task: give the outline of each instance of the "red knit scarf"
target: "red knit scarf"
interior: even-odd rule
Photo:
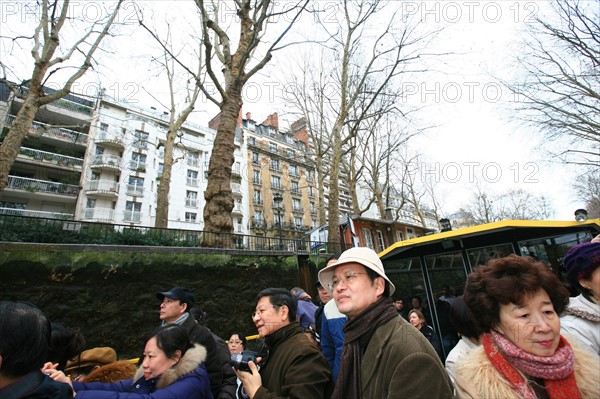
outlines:
[[[547,357],[532,355],[522,350],[496,331],[492,330],[490,334],[484,334],[482,341],[487,357],[495,368],[511,385],[516,392],[524,399],[535,399],[535,394],[522,374],[537,378],[543,378],[545,390],[551,399],[581,399],[581,395],[577,385],[573,369],[574,357],[573,350],[567,341],[561,336],[558,348],[554,355]]]

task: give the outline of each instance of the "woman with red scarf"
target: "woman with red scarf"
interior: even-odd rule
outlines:
[[[564,310],[569,294],[556,276],[546,265],[531,258],[513,255],[490,261],[487,265],[478,267],[469,276],[463,297],[483,331],[482,346],[472,352],[456,365],[456,387],[459,398],[494,398],[555,399],[600,398],[600,375],[597,370],[600,360],[596,354],[579,348],[575,343],[560,335],[560,313]]]

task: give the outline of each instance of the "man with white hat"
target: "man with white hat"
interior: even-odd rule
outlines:
[[[343,352],[338,377],[332,398],[342,399],[363,398],[452,398],[452,385],[436,352],[424,336],[398,314],[392,302],[391,296],[395,290],[395,286],[386,275],[382,264],[376,253],[371,248],[355,247],[343,252],[336,263],[329,265],[319,272],[319,280],[324,287],[329,287],[340,312],[346,315],[348,320],[344,328],[345,336]]]

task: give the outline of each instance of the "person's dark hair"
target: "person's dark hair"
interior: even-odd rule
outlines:
[[[411,303],[413,299],[417,299],[419,301],[419,305],[422,306],[423,302],[422,304],[422,298],[420,297],[421,296],[415,295],[411,297]]]
[[[0,374],[10,377],[20,377],[42,367],[47,358],[47,354],[50,341],[51,328],[50,323],[42,311],[30,303],[7,301],[0,301],[0,353],[2,360],[0,367]]]
[[[268,297],[271,304],[276,307],[284,305],[288,307],[288,318],[290,322],[296,321],[297,307],[297,300],[293,298],[291,294],[287,289],[283,288],[268,288],[259,292],[255,300],[255,307],[259,300],[263,297]]]
[[[364,266],[363,266],[372,284],[374,282],[375,278],[381,277],[383,279],[384,283],[384,291],[382,295],[382,297],[390,297],[390,288],[388,282],[382,277],[377,273],[371,269]]]
[[[477,323],[471,311],[465,302],[464,298],[462,295],[455,298],[450,306],[450,312],[449,314],[451,322],[457,332],[470,339],[479,339],[483,332]]]
[[[329,263],[332,260],[338,260],[341,255],[341,253],[335,253],[331,255],[330,255],[325,262],[325,264]]]
[[[85,349],[86,343],[84,336],[78,329],[73,329],[65,326],[61,323],[57,322],[51,322],[51,332],[50,345],[47,359],[46,360],[53,363],[58,363],[58,370],[64,370],[68,361],[78,355]]]
[[[229,340],[230,340],[232,336],[237,335],[240,341],[242,341],[242,345],[243,349],[246,349],[247,344],[247,340],[246,336],[242,334],[237,332],[234,332],[229,335]]]
[[[159,327],[152,336],[156,339],[157,346],[163,351],[168,358],[173,359],[175,358],[176,351],[180,351],[182,357],[193,345],[189,338],[187,330],[182,326],[174,324]]]
[[[563,312],[569,297],[569,292],[562,284],[559,279],[544,263],[537,261],[530,257],[525,257],[514,255],[510,255],[506,257],[490,260],[486,265],[477,267],[468,277],[464,294],[465,301],[471,310],[481,330],[487,332],[493,327],[499,324],[500,305],[506,305],[512,303],[519,305],[523,304],[528,297],[543,289],[548,295],[557,314]]]
[[[192,307],[189,311],[190,315],[201,325],[205,326],[206,325],[206,321],[209,315],[200,308],[196,307]]]

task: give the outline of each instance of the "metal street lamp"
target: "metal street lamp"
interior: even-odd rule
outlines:
[[[273,197],[273,201],[275,205],[275,209],[277,210],[277,222],[279,233],[279,249],[283,251],[282,231],[281,214],[283,197],[278,193],[276,193]]]

